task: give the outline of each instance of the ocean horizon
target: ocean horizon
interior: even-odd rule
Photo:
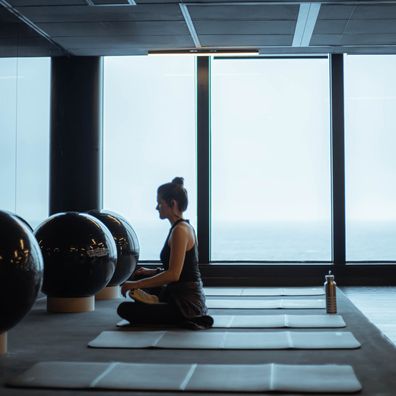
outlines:
[[[226,222],[212,226],[211,255],[211,261],[273,261],[277,262],[290,261],[302,262],[309,261],[316,262],[320,261],[327,262],[331,261],[331,228],[328,223],[320,222],[278,222],[256,223],[238,223]],[[353,261],[396,262],[396,221],[356,221],[347,223],[346,232],[346,261]],[[168,222],[136,223],[129,221],[138,236],[140,247],[140,261],[159,261],[159,255],[169,231],[169,226]],[[29,223],[35,228],[42,222],[33,220]]]
[[[331,225],[320,222],[274,222],[265,224],[253,223],[225,223],[212,226],[211,261],[331,261]],[[346,230],[346,253],[347,261],[396,261],[396,221],[385,222],[359,221],[348,223]],[[137,224],[134,227],[139,239],[141,248],[140,260],[159,260],[159,254],[167,235],[167,230]]]

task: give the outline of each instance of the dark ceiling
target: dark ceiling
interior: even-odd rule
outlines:
[[[265,0],[228,2],[206,0],[196,1],[128,0],[0,0],[0,57],[19,56],[95,55],[141,55],[150,50],[196,48],[257,48],[263,54],[289,54],[300,53],[315,54],[340,52],[353,53],[396,53],[396,1],[324,1],[320,2],[274,1]]]

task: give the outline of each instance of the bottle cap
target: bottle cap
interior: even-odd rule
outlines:
[[[330,273],[332,272],[330,270],[328,274],[329,275],[325,275],[325,279],[328,280],[334,280],[334,275]]]

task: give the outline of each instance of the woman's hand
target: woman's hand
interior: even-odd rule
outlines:
[[[136,276],[152,276],[156,274],[157,272],[157,270],[156,269],[152,269],[144,267],[140,267],[135,271],[133,275]]]
[[[125,282],[121,287],[121,293],[123,297],[126,297],[126,293],[130,290],[136,289],[138,288],[136,284],[138,282],[129,281],[127,282]]]

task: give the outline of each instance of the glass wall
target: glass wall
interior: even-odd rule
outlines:
[[[211,121],[212,261],[327,261],[331,259],[331,215],[328,59],[264,59],[212,59]],[[170,225],[160,221],[155,210],[157,186],[183,175],[191,199],[187,215],[196,226],[196,86],[195,57],[110,57],[105,59],[104,206],[125,216],[135,228],[140,239],[142,259],[157,260]],[[396,185],[393,180],[396,173],[395,145],[396,109],[396,55],[361,56],[345,56],[346,215],[347,261],[394,261],[396,257]],[[48,216],[50,77],[50,58],[1,58],[0,66],[0,209],[16,212],[34,227]]]
[[[329,106],[329,72],[327,59],[217,59],[212,62],[211,96],[212,148],[212,260],[315,261],[331,261],[331,220]]]
[[[48,216],[49,186],[49,122],[50,100],[50,58],[0,58],[0,65],[0,190],[0,209],[12,211],[22,217],[35,227]]]
[[[156,211],[156,190],[159,185],[170,181],[176,176],[184,177],[190,201],[186,216],[196,226],[196,156],[195,61],[194,57],[106,57],[104,66],[104,208],[117,212],[129,220],[137,233],[141,247],[141,260],[157,260],[169,228],[169,223],[160,220]]]
[[[0,132],[0,184],[1,188],[0,201],[0,208],[6,210],[15,211],[16,207],[16,121],[17,101],[16,103],[17,89],[16,84],[17,80],[16,76],[17,70],[17,59],[13,58],[2,58],[0,62]]]
[[[396,185],[395,181],[396,169],[396,158],[395,154],[396,142],[396,56],[392,55],[376,56],[345,56],[345,77],[346,175],[346,261],[381,261],[396,260]]]

